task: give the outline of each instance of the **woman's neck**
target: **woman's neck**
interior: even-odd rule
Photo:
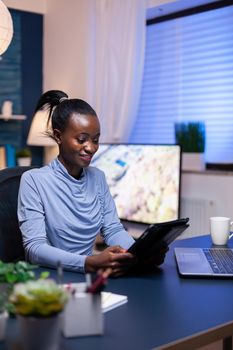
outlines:
[[[76,165],[67,165],[62,158],[58,156],[59,161],[61,162],[66,169],[69,175],[78,180],[79,180],[83,172],[83,168],[80,167]]]

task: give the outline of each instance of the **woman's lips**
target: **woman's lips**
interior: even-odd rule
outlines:
[[[88,162],[90,162],[92,158],[92,155],[80,155],[80,157],[83,161]]]

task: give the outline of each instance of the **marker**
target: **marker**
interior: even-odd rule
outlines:
[[[96,279],[93,281],[91,285],[87,287],[86,291],[87,293],[91,293],[95,294],[96,293],[100,293],[103,289],[106,284],[107,280],[109,276],[112,271],[112,269],[111,268],[107,268],[102,274],[97,275]]]

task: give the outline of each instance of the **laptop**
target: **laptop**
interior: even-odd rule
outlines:
[[[201,276],[224,277],[233,277],[233,249],[225,247],[198,248],[178,247],[179,248],[174,248],[175,256],[178,268],[180,275],[185,276]]]

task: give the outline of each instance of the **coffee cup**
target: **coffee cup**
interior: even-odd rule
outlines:
[[[228,241],[233,235],[230,231],[231,227],[233,226],[233,222],[230,218],[226,217],[211,217],[210,220],[210,231],[212,242],[215,245],[226,245]]]

